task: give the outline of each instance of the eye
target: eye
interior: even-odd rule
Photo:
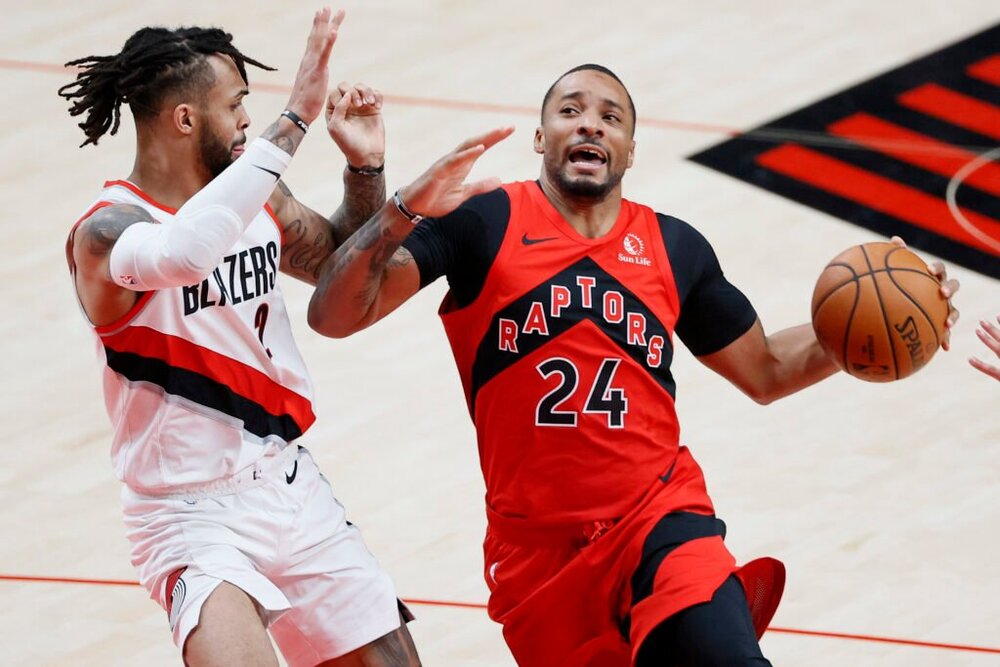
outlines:
[[[604,115],[604,120],[615,123],[621,122],[620,117],[616,114],[612,113],[608,113]]]
[[[578,113],[577,108],[567,106],[560,109],[560,113],[564,115],[572,115]]]

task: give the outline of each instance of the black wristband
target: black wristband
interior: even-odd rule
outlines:
[[[294,112],[286,108],[280,115],[287,118],[297,125],[305,134],[308,130],[309,126],[305,121]]]
[[[383,173],[385,167],[384,163],[377,167],[356,167],[347,162],[347,169],[352,173],[370,177],[374,177]]]
[[[405,217],[413,224],[415,225],[423,220],[424,216],[411,212],[404,204],[400,196],[399,189],[393,194],[393,200],[394,204],[400,213]]]

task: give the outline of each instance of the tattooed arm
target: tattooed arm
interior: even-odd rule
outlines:
[[[382,169],[384,163],[385,139],[381,112],[382,95],[365,84],[349,85],[342,81],[329,95],[326,106],[327,129],[347,160],[349,167],[344,170],[344,196],[342,204],[328,219],[297,201],[284,183],[280,183],[269,201],[283,229],[284,241],[281,264],[282,271],[313,285],[317,283],[320,267],[333,252],[385,203],[385,182]]]
[[[309,306],[309,324],[318,332],[329,337],[345,337],[372,324],[389,313],[417,292],[420,286],[419,271],[408,252],[399,246],[414,226],[391,200],[385,204],[360,230],[341,245],[321,268],[317,285]],[[477,158],[487,149],[510,135],[514,129],[507,126],[466,141],[434,164],[412,184],[400,190],[400,196],[409,211],[425,216],[440,217],[453,210],[470,197],[500,187],[499,179],[492,178],[466,184],[465,179]]]
[[[103,207],[81,222],[71,235],[70,244],[75,284],[81,304],[88,317],[94,325],[101,326],[113,322],[129,311],[141,294],[119,286],[110,278],[109,259],[112,248],[124,230],[137,223],[155,221],[145,209],[134,205],[120,204]]]
[[[374,177],[355,174],[345,169],[344,176],[344,187],[345,193],[343,203],[329,219],[298,201],[284,183],[280,180],[269,202],[283,230],[283,246],[281,256],[281,271],[313,285],[317,284],[322,265],[345,240],[385,202],[385,186],[383,177],[379,175]]]

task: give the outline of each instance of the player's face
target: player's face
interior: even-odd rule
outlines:
[[[200,152],[202,161],[213,177],[218,175],[236,159],[243,151],[246,140],[245,130],[249,125],[249,118],[243,105],[243,98],[248,94],[248,90],[231,58],[213,55],[208,58],[215,74],[215,83],[207,94],[203,109],[206,122],[202,124],[199,139]]]
[[[543,166],[546,178],[562,192],[570,196],[601,199],[619,186],[625,171],[632,163],[635,143],[632,138],[635,123],[624,87],[609,75],[593,70],[582,70],[563,77],[556,85],[542,115],[542,125],[536,130],[535,150],[543,155]]]

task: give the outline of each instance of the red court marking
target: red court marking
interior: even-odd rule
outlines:
[[[479,603],[474,603],[447,601],[420,599],[410,598],[404,598],[404,602],[408,604],[462,608],[486,610],[487,605]]]
[[[1000,654],[1000,648],[893,638],[856,634],[828,632],[777,627],[771,626],[767,631],[772,632],[825,638],[846,639],[930,648]],[[33,576],[0,574],[0,581],[46,583],[61,583],[139,587],[138,582],[125,580]],[[404,602],[408,604],[486,610],[486,604],[450,601],[404,598]]]
[[[866,641],[931,648],[980,652],[994,654],[1000,654],[1000,648],[932,642],[895,638],[890,638],[867,635],[844,633],[839,633],[774,627],[768,627],[768,632],[773,632],[820,637]]]
[[[396,95],[384,95],[384,102],[406,106],[437,108],[493,113],[528,115],[537,116],[539,112],[538,108],[524,106]],[[735,137],[743,134],[739,129],[713,124],[664,119],[638,118],[637,125],[669,129],[674,129],[725,135]],[[68,68],[61,65],[8,59],[0,59],[0,69],[31,71],[65,74],[69,75],[76,71],[75,67]],[[290,93],[291,89],[290,85],[255,82],[251,85],[255,91],[284,94]]]
[[[0,68],[7,69],[31,71],[38,71],[65,74],[72,74],[78,68],[72,67],[68,68],[62,65],[5,59],[0,59]]]
[[[125,586],[138,586],[140,585],[137,581],[104,579],[89,579],[77,578],[55,577],[29,576],[23,575],[0,575],[0,581],[30,582],[37,583],[70,583],[94,585]]]
[[[902,127],[863,112],[859,112],[831,124],[828,128],[831,133],[851,140],[897,159],[949,178],[953,177],[958,170],[977,158],[977,154]],[[984,165],[968,176],[963,182],[1000,197],[1000,165],[991,162]]]
[[[970,76],[976,78],[996,86],[1000,86],[1000,54],[995,54],[984,59],[967,67],[965,72]]]
[[[910,108],[989,137],[1000,139],[1000,108],[973,97],[967,96],[934,83],[927,83],[899,95],[897,99],[902,104]]]
[[[868,207],[888,214],[927,230],[981,250],[992,255],[998,254],[979,239],[973,236],[955,222],[944,200],[908,186],[801,146],[785,144],[757,155],[756,162],[767,168]],[[964,211],[970,222],[985,234],[1000,241],[1000,221],[974,212]]]

